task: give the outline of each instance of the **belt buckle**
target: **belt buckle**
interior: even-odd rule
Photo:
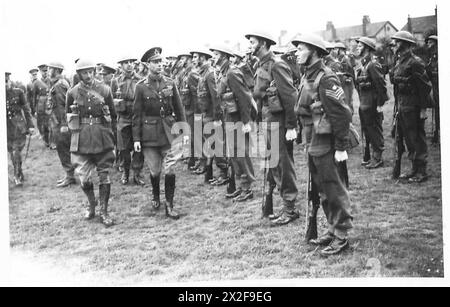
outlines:
[[[160,114],[161,118],[164,118],[165,117],[165,113],[163,108],[160,109]]]

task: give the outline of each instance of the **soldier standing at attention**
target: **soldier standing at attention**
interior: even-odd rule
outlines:
[[[226,198],[232,198],[237,202],[242,202],[253,198],[252,184],[255,180],[253,165],[250,156],[250,139],[249,134],[252,128],[252,94],[245,82],[243,72],[236,66],[232,67],[229,58],[233,56],[233,51],[224,46],[217,46],[209,49],[213,52],[213,57],[216,63],[219,67],[219,72],[217,82],[217,93],[220,98],[221,103],[221,107],[224,111],[224,119],[226,123],[231,123],[235,124],[234,129],[230,130],[225,129],[227,152],[233,168],[235,178],[230,178],[230,180],[236,180],[239,186],[237,190],[226,194]],[[214,185],[221,185],[220,177]],[[243,152],[245,156],[238,156]],[[238,148],[240,146],[244,146],[244,148]],[[236,126],[236,123],[242,124]],[[244,139],[239,139],[244,136]],[[235,130],[240,129],[240,131]]]
[[[27,84],[26,89],[26,93],[27,101],[29,105],[31,110],[31,114],[34,115],[36,111],[35,108],[35,103],[34,98],[35,98],[33,90],[33,84],[38,78],[38,74],[39,70],[37,68],[33,68],[29,71],[30,75],[30,83]]]
[[[117,127],[117,150],[119,151],[120,159],[119,159],[122,163],[123,170],[121,178],[121,183],[124,185],[128,184],[129,180],[130,167],[132,167],[134,174],[134,182],[139,185],[144,185],[145,183],[141,174],[144,163],[144,157],[142,152],[133,151],[132,120],[132,114],[136,84],[140,79],[136,74],[134,70],[134,63],[137,59],[130,57],[123,57],[118,62],[122,68],[122,73],[118,78],[113,80],[111,88],[114,99],[114,105],[118,116]]]
[[[289,156],[285,141],[292,141],[296,139],[297,135],[296,130],[297,124],[297,120],[294,109],[298,93],[293,84],[292,73],[286,63],[280,59],[276,59],[275,55],[270,51],[270,47],[276,44],[275,40],[267,33],[259,32],[244,35],[250,42],[252,52],[259,60],[255,77],[255,84],[253,95],[262,111],[262,120],[268,123],[268,131],[264,131],[267,135],[267,142],[270,148],[279,148],[279,158],[276,166],[269,168],[268,174],[269,189],[266,200],[272,199],[272,194],[275,187],[278,187],[283,201],[282,208],[279,213],[269,217],[272,221],[272,226],[278,226],[287,224],[299,218],[299,213],[295,207],[295,203],[298,192],[296,185],[296,177],[293,160]],[[271,144],[271,134],[278,133],[278,144]],[[276,127],[272,127],[271,123],[275,123]]]
[[[48,70],[47,65],[43,64],[38,66],[41,75],[41,79],[36,79],[33,83],[33,99],[35,108],[37,123],[37,127],[46,147],[50,147],[50,138],[49,119],[49,115],[46,114],[46,110],[48,95],[48,90],[50,86],[50,81],[48,77]]]
[[[436,144],[440,143],[440,113],[439,100],[438,67],[438,37],[435,35],[431,35],[427,38],[426,42],[430,53],[430,57],[429,62],[426,68],[428,76],[432,84],[434,100],[435,104],[434,109],[435,107],[435,125],[433,138],[432,143]]]
[[[360,99],[359,114],[363,132],[369,143],[372,148],[372,157],[371,161],[363,161],[362,164],[368,169],[374,169],[383,166],[382,153],[384,150],[384,140],[382,124],[383,118],[383,112],[382,108],[384,104],[388,99],[386,85],[381,65],[377,61],[373,59],[373,53],[375,50],[375,41],[366,37],[362,37],[358,39],[357,52],[361,58],[361,65],[357,70],[357,87]]]
[[[25,94],[21,89],[13,87],[10,78],[11,72],[7,71],[5,74],[5,88],[6,104],[7,126],[7,148],[11,158],[14,169],[14,181],[16,186],[23,186],[24,177],[22,169],[22,162],[21,153],[26,143],[26,134],[33,134],[34,128],[31,115],[30,108],[25,98]]]
[[[350,207],[349,195],[338,171],[336,162],[341,162],[348,159],[346,150],[348,145],[349,126],[351,121],[351,110],[345,102],[344,94],[337,76],[330,68],[324,65],[322,58],[327,52],[324,41],[315,35],[303,35],[291,42],[298,48],[298,63],[306,67],[304,79],[313,81],[313,86],[302,86],[300,95],[303,109],[308,105],[311,111],[313,123],[311,131],[311,141],[308,147],[308,164],[313,182],[318,188],[322,206],[328,222],[328,231],[318,239],[310,240],[311,244],[326,246],[320,253],[325,256],[337,254],[349,246],[347,237],[348,230],[352,228],[352,217],[348,211]]]
[[[108,65],[104,64],[102,67],[102,71],[100,73],[102,76],[102,80],[104,84],[109,86],[110,88],[112,85],[112,83],[116,69]]]
[[[348,104],[351,109],[353,115],[354,110],[353,107],[353,91],[354,87],[353,87],[355,76],[354,70],[350,58],[346,54],[346,46],[341,42],[337,42],[335,46],[337,54],[337,60],[341,65],[341,72],[338,73],[338,76],[341,82],[342,87],[344,91],[347,104]]]
[[[50,119],[52,134],[56,143],[56,149],[63,168],[66,174],[63,178],[57,181],[57,187],[65,187],[75,183],[74,172],[74,168],[71,163],[70,152],[70,145],[71,137],[67,126],[65,105],[66,101],[66,94],[70,87],[69,83],[62,77],[62,71],[64,70],[64,66],[60,63],[56,62],[48,63],[49,75],[51,82],[51,86],[49,90],[48,105],[50,112]]]
[[[428,86],[429,81],[425,68],[425,63],[418,57],[412,53],[412,48],[415,44],[415,39],[413,35],[406,31],[400,31],[391,37],[395,45],[395,52],[398,56],[397,62],[393,70],[393,82],[397,98],[398,105],[399,127],[404,137],[408,152],[408,156],[412,163],[412,168],[410,172],[400,176],[401,179],[406,179],[410,182],[414,182],[419,183],[425,181],[428,177],[426,170],[428,150],[425,135],[426,108],[430,107],[428,98],[430,89]]]
[[[92,173],[96,170],[99,177],[99,188],[100,220],[107,227],[112,226],[113,222],[108,213],[108,206],[111,188],[111,183],[109,172],[115,159],[113,133],[111,126],[114,126],[116,119],[111,89],[95,79],[95,65],[92,61],[80,59],[76,65],[76,71],[80,78],[80,82],[74,87],[68,91],[66,101],[66,109],[68,126],[71,131],[71,160],[80,179],[81,187],[88,199],[88,204],[86,208],[85,218],[89,220],[95,217],[95,208],[97,204],[92,179]]]
[[[194,167],[198,159],[194,155],[194,113],[196,113],[196,108],[198,107],[197,96],[197,92],[198,82],[199,76],[192,63],[192,54],[188,53],[178,55],[179,62],[183,69],[180,73],[178,80],[174,80],[177,84],[179,91],[182,103],[185,109],[186,118],[191,130],[190,155],[187,165],[189,169],[190,168]]]
[[[174,219],[179,219],[179,214],[173,210],[176,181],[176,176],[174,172],[174,168],[178,160],[182,159],[183,151],[183,143],[179,142],[171,132],[171,128],[175,122],[185,122],[186,120],[183,106],[176,86],[173,80],[163,75],[162,57],[160,54],[162,48],[151,48],[142,57],[141,62],[149,62],[149,74],[147,78],[140,81],[136,86],[136,90],[133,111],[133,128],[134,150],[137,152],[143,152],[147,164],[150,170],[150,175],[153,195],[152,206],[157,210],[160,206],[160,180],[162,169],[165,173],[165,213],[167,217]]]

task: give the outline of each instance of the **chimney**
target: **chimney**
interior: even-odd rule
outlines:
[[[363,17],[362,24],[362,32],[363,36],[367,36],[367,24],[370,24],[370,19],[368,15],[364,15]]]
[[[336,30],[332,22],[330,21],[328,21],[326,27],[326,32],[331,32],[331,35],[332,39],[330,40],[337,40]]]
[[[413,31],[411,19],[410,15],[408,15],[407,27],[407,31],[411,33],[413,33]]]

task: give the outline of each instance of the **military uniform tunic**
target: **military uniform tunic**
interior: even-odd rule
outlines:
[[[50,82],[49,77],[45,79],[36,79],[33,83],[33,94],[34,108],[36,113],[37,125],[39,132],[43,139],[48,146],[50,139],[49,114],[46,113],[47,104],[48,96],[48,91],[50,86]]]

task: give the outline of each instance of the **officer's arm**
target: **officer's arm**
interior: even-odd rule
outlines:
[[[115,127],[117,116],[114,105],[113,101],[113,97],[112,92],[110,87],[106,86],[104,87],[107,89],[107,93],[105,99],[105,103],[108,105],[112,122],[112,126]]]
[[[198,73],[194,71],[192,71],[189,73],[188,80],[188,86],[190,91],[191,99],[191,104],[190,109],[193,110],[194,110],[198,103],[198,99],[197,92],[199,77]]]
[[[240,71],[236,71],[232,69],[230,69],[227,75],[228,85],[235,96],[238,106],[239,112],[241,117],[241,121],[245,124],[249,123],[251,118],[250,116],[251,112],[252,100],[252,95],[246,84],[245,84],[243,75]]]
[[[382,68],[381,64],[377,63],[371,63],[368,67],[368,72],[372,81],[374,87],[377,94],[376,93],[377,106],[383,106],[384,104],[389,98],[387,94],[386,84],[382,70]]]
[[[214,72],[211,72],[206,75],[206,85],[208,90],[211,97],[212,103],[213,116],[213,120],[219,120],[221,111],[220,110],[220,103],[217,92],[217,88],[215,79]]]
[[[332,133],[335,139],[335,149],[341,151],[347,150],[348,144],[349,127],[352,117],[351,111],[345,101],[345,95],[343,90],[335,76],[331,76],[327,77],[323,77],[319,85],[319,92],[320,100],[332,127]]]
[[[132,121],[132,133],[134,142],[140,142],[141,140],[141,136],[143,117],[143,113],[142,102],[143,98],[142,93],[142,89],[141,85],[137,84],[135,92],[135,97],[133,106]]]
[[[294,110],[294,107],[298,97],[298,93],[296,88],[294,87],[291,72],[289,68],[286,63],[282,62],[277,62],[273,64],[272,71],[272,76],[275,81],[279,97],[284,110],[286,127],[288,129],[295,129],[297,126],[297,121]]]
[[[176,120],[179,122],[186,122],[185,110],[184,109],[177,86],[176,85],[174,81],[173,86],[173,97],[172,104],[173,102],[174,111],[176,116]]]
[[[56,104],[57,118],[61,125],[66,126],[67,126],[67,122],[65,114],[66,114],[65,109],[65,105],[67,93],[69,85],[67,84],[60,84],[55,87],[55,93],[52,99],[54,99]]]
[[[22,108],[24,112],[25,119],[27,124],[27,128],[34,128],[33,121],[32,123],[31,111],[30,107],[26,100],[24,92],[20,89],[19,90],[20,92],[19,97],[19,101]]]
[[[429,80],[428,76],[425,71],[425,64],[416,60],[411,66],[412,78],[412,82],[414,87],[418,90],[420,98],[421,106],[422,110],[427,108],[426,102],[429,94],[431,90],[431,84]]]

